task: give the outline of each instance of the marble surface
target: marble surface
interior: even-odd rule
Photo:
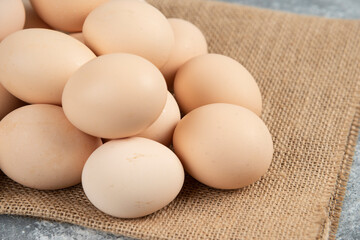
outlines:
[[[271,9],[291,12],[301,14],[322,16],[331,18],[360,19],[360,0],[221,0],[219,1],[237,3],[245,5],[249,5],[263,8],[267,8]]]
[[[116,236],[70,224],[47,221],[34,218],[4,215],[0,215],[0,240],[24,239],[35,240],[66,240],[70,239],[81,240],[95,240],[99,239],[110,240],[117,239],[126,240],[130,239],[124,237]],[[298,13],[300,14],[324,16],[334,18],[360,19],[360,0],[221,0],[224,1],[238,3],[246,5]],[[347,192],[344,203],[337,236],[338,240],[355,240],[360,239],[360,141],[359,139],[347,188]]]

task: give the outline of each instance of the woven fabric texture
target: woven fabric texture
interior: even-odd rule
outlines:
[[[90,204],[79,185],[71,188],[55,191],[39,191],[23,187],[10,180],[4,175],[0,175],[0,213],[26,215],[67,222],[131,237],[148,239],[334,239],[359,127],[360,83],[360,21],[335,20],[297,15],[223,3],[197,0],[151,0],[166,16],[183,18],[191,21],[201,29],[208,40],[210,52],[225,54],[236,59],[250,71],[258,83],[263,97],[263,118],[273,137],[275,152],[270,169],[261,180],[246,188],[234,191],[222,191],[209,188],[187,176],[184,187],[180,194],[169,206],[147,217],[129,220],[117,219],[103,214]]]

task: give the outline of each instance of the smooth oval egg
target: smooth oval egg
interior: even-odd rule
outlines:
[[[24,101],[30,103],[38,103],[61,104],[62,91],[69,77],[83,64],[96,57],[92,51],[82,43],[66,34],[54,30],[34,28],[35,29],[27,29],[19,31],[10,35],[0,43],[0,82],[10,93]]]
[[[190,22],[182,19],[174,18],[169,18],[168,20],[174,32],[175,42],[168,60],[164,66],[160,70],[163,74],[167,82],[168,87],[169,91],[173,89],[173,83],[175,75],[178,69],[186,62],[192,58],[201,55],[208,53],[207,44],[206,40],[200,29]]]
[[[173,138],[173,144],[175,152],[183,164],[186,171],[193,177],[202,183],[214,188],[223,189],[236,189],[244,187],[253,183],[266,173],[271,163],[273,152],[273,144],[271,136],[266,126],[260,118],[253,112],[245,108],[236,105],[219,103],[202,106],[192,111],[183,118],[178,124],[175,130]]]
[[[38,189],[47,190],[54,190],[69,187],[80,183],[82,170],[86,160],[95,149],[101,145],[101,140],[86,134],[75,128],[66,118],[61,107],[45,104],[36,104],[22,107],[17,109],[9,114],[0,121],[0,162],[1,170],[11,179],[25,186]]]
[[[100,6],[91,12],[86,19],[83,28],[83,32],[87,45],[98,55],[113,53],[128,53],[140,56],[148,60],[159,68],[163,66],[169,58],[174,42],[174,35],[171,27],[168,21],[162,13],[154,7],[142,1],[128,0],[117,0],[108,2]]]
[[[7,36],[16,31],[23,29],[25,21],[25,11],[24,6],[21,0],[1,0],[0,3],[0,42]]]
[[[181,117],[179,108],[177,104],[175,99],[169,91],[167,97],[166,104],[162,112],[155,122],[142,132],[135,136],[141,137],[148,138],[163,144],[163,145],[168,146],[171,144],[173,133],[175,128]]]
[[[55,29],[67,32],[78,32],[82,30],[82,27],[86,17],[95,8],[110,0],[30,0],[33,7],[41,18],[48,24]]]
[[[64,89],[62,102],[65,113],[69,120],[79,129],[91,135],[111,139],[127,137],[135,135],[141,132],[151,125],[160,115],[166,103],[167,93],[166,83],[160,71],[151,63],[145,59],[135,55],[118,53],[100,56],[84,65],[70,77]]]
[[[174,87],[176,99],[182,111],[187,113],[196,108],[207,104],[216,103],[227,103],[239,105],[249,109],[258,115],[261,115],[262,107],[262,100],[260,91],[256,82],[250,73],[237,61],[227,56],[216,54],[206,54],[191,59],[180,68],[177,73],[175,78]]]
[[[184,170],[177,156],[168,148],[161,144],[151,140],[143,138],[134,137],[125,139],[115,140],[106,143],[95,151],[88,159],[83,170],[82,177],[82,183],[85,194],[93,205],[100,210],[105,213],[115,217],[126,218],[135,218],[145,216],[159,210],[169,204],[178,194],[183,186],[184,178]]]
[[[25,8],[26,15],[24,29],[31,28],[42,28],[51,29],[51,27],[47,24],[38,16],[36,12],[31,5],[30,0],[22,0]]]
[[[24,105],[25,103],[12,95],[0,84],[0,120],[4,117],[9,113],[17,108],[18,108]]]

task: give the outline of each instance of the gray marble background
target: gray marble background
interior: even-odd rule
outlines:
[[[79,240],[93,240],[102,239],[106,240],[121,239],[128,240],[128,238],[116,236],[70,224],[47,221],[34,218],[4,215],[0,215],[0,239],[5,240],[19,240],[24,239],[35,240],[66,240],[70,239]],[[221,0],[226,1],[259,7],[310,15],[315,15],[333,18],[360,19],[360,0]],[[337,239],[342,240],[356,240],[360,239],[360,141],[359,139],[354,159],[354,161],[347,188],[347,192],[344,203],[337,235]]]

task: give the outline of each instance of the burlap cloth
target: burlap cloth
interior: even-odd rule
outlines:
[[[38,191],[23,187],[13,182],[3,175],[0,176],[0,213],[26,215],[62,221],[123,235],[146,239],[325,239],[334,239],[359,127],[360,83],[360,21],[333,20],[303,16],[215,2],[180,0],[151,0],[167,16],[185,18],[199,26],[206,36],[210,51],[231,56],[239,61],[253,74],[261,89],[264,104],[262,117],[273,136],[275,152],[271,168],[261,180],[249,187],[234,191],[220,191],[209,188],[188,177],[184,187],[177,199],[164,209],[145,218],[130,220],[116,219],[103,214],[92,206],[85,197],[80,185],[59,191]]]

